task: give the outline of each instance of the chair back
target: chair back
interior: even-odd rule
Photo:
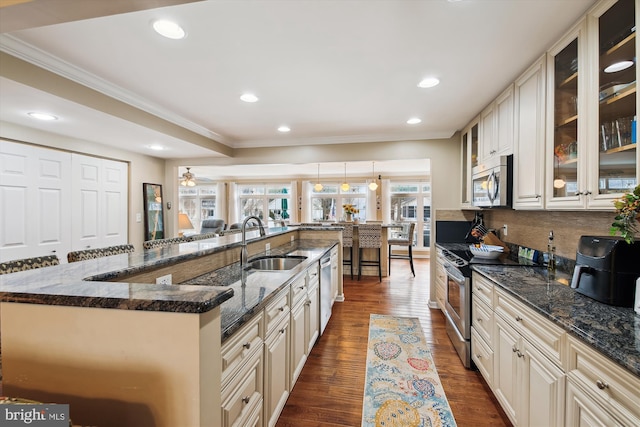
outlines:
[[[125,245],[119,245],[101,248],[90,249],[70,252],[66,255],[69,263],[92,259],[121,254],[130,253],[134,252],[134,247],[130,243]]]
[[[381,248],[382,236],[381,238],[382,229],[381,224],[361,224],[358,226],[359,242],[359,248]]]
[[[59,265],[59,258],[55,255],[49,255],[45,256],[14,260],[0,263],[0,275],[18,272],[55,265]]]
[[[222,230],[218,232],[212,232],[201,234],[192,235],[187,237],[188,241],[194,241],[207,239],[217,237],[223,232]]]
[[[225,221],[222,219],[206,219],[202,221],[201,227],[200,234],[214,233],[218,233],[224,229],[225,225]]]
[[[151,240],[143,242],[143,249],[150,249],[164,247],[168,246],[172,244],[189,242],[192,238],[185,236],[181,237],[177,237],[173,238],[161,239]]]
[[[338,226],[343,228],[342,234],[343,242],[342,246],[348,248],[353,246],[353,223],[343,222],[337,223],[331,223],[330,226]]]

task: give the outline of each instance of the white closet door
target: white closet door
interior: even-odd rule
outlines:
[[[102,196],[104,203],[101,234],[102,246],[108,246],[124,244],[128,243],[128,224],[127,220],[128,208],[128,164],[116,161],[103,160],[103,166],[102,170],[103,178],[102,182],[103,186]]]
[[[72,154],[73,181],[72,188],[73,223],[72,236],[72,246],[73,250],[81,250],[91,248],[96,248],[101,246],[99,225],[99,219],[101,211],[100,200],[101,159],[76,154]]]
[[[55,254],[63,259],[70,248],[69,236],[71,223],[70,193],[66,191],[70,186],[71,179],[70,171],[71,155],[67,153],[35,147],[29,145],[0,141],[0,229],[0,261]]]
[[[78,250],[103,247],[127,243],[127,217],[128,201],[127,184],[128,168],[126,163],[91,157],[77,154],[72,155],[73,178],[73,210],[74,224],[72,242],[73,250]]]

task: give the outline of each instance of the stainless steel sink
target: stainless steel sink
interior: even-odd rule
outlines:
[[[272,271],[287,270],[292,269],[308,258],[304,256],[291,256],[283,255],[281,256],[266,256],[254,259],[247,264],[247,269]]]

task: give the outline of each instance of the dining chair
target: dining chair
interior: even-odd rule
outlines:
[[[389,276],[391,273],[391,259],[409,259],[411,271],[415,278],[415,275],[412,252],[412,248],[414,241],[414,232],[416,223],[411,222],[409,223],[404,223],[402,231],[396,236],[388,239],[388,250]],[[400,254],[392,254],[392,246],[400,246],[407,247],[408,255]]]
[[[350,276],[353,281],[353,223],[332,223],[331,226],[338,226],[343,227],[342,235],[343,241],[342,245],[343,251],[343,266],[347,265],[350,266]],[[346,257],[346,249],[348,249],[350,254],[349,258]]]
[[[382,277],[381,272],[381,266],[382,226],[379,224],[360,224],[358,227],[358,257],[359,255],[358,264],[358,280],[360,280],[362,271],[362,266],[377,266],[379,274],[380,282]],[[377,259],[363,259],[363,249],[377,249]]]
[[[130,244],[126,244],[124,245],[117,245],[108,247],[91,249],[76,251],[69,252],[67,255],[67,259],[69,263],[92,259],[114,255],[129,253],[134,252],[134,246]]]
[[[35,257],[8,261],[6,262],[0,263],[0,275],[23,271],[56,265],[59,265],[59,260],[57,255],[47,255],[45,256]]]

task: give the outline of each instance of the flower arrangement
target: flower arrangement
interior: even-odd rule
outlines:
[[[359,213],[359,209],[357,208],[352,204],[343,204],[343,206],[342,206],[345,213],[350,215],[352,214]]]
[[[639,232],[640,212],[640,184],[631,192],[626,194],[620,199],[615,201],[614,205],[616,209],[616,215],[610,229],[610,234],[614,235],[619,232],[622,238],[629,244],[633,243],[635,239],[635,234]]]

